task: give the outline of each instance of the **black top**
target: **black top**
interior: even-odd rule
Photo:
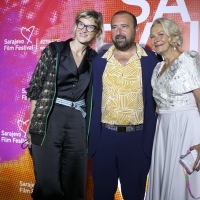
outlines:
[[[60,64],[58,73],[57,86],[57,95],[58,97],[72,101],[78,101],[84,99],[85,99],[86,89],[87,91],[90,82],[91,72],[90,65],[88,60],[89,48],[86,49],[86,52],[79,66],[77,67],[72,53],[70,47],[70,45],[66,45],[65,49],[62,52],[60,60]]]

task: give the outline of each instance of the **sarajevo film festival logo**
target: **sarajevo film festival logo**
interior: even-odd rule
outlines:
[[[20,120],[17,121],[18,127],[20,130],[21,131],[24,133],[24,138],[26,138],[26,134],[28,127],[29,120],[24,121]]]
[[[35,28],[35,26],[32,26],[28,28],[24,27],[21,28],[21,33],[23,37],[27,40],[27,44],[32,43],[31,39],[33,32]]]

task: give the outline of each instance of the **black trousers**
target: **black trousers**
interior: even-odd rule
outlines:
[[[42,146],[32,145],[32,149],[34,169],[36,182],[33,190],[32,197],[35,200],[83,200],[85,195],[87,155],[86,128],[86,124],[85,120],[81,114],[81,112],[72,108],[61,105],[56,104],[50,117],[48,124],[47,133],[44,142]]]

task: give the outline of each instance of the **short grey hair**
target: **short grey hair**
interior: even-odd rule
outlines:
[[[73,30],[73,35],[74,35],[76,27],[76,22],[79,21],[80,18],[84,18],[88,19],[89,18],[93,18],[95,23],[96,23],[97,27],[97,29],[99,32],[99,33],[96,37],[96,44],[98,45],[102,43],[104,39],[104,32],[103,17],[101,13],[94,10],[86,10],[82,11],[78,13],[77,14],[75,18],[75,20]]]
[[[165,18],[158,18],[154,20],[152,25],[151,28],[155,25],[160,24],[163,26],[164,31],[169,38],[169,43],[174,46],[178,47],[182,46],[183,41],[182,32],[177,24],[178,23],[176,23],[172,20]],[[175,45],[174,43],[173,41],[172,43],[172,38],[174,38],[176,40]]]

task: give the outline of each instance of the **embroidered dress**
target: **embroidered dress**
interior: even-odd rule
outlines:
[[[186,182],[183,169],[179,161],[180,156],[185,154],[190,147],[200,143],[200,116],[192,90],[200,88],[200,66],[198,60],[198,53],[194,51],[189,51],[187,52],[183,52],[161,76],[158,76],[164,64],[164,61],[158,63],[154,70],[152,77],[153,96],[159,108],[159,112],[156,129],[152,153],[152,157],[146,200],[193,200],[186,186]],[[200,172],[194,171],[189,177],[190,186],[193,194],[196,197],[200,197]]]

